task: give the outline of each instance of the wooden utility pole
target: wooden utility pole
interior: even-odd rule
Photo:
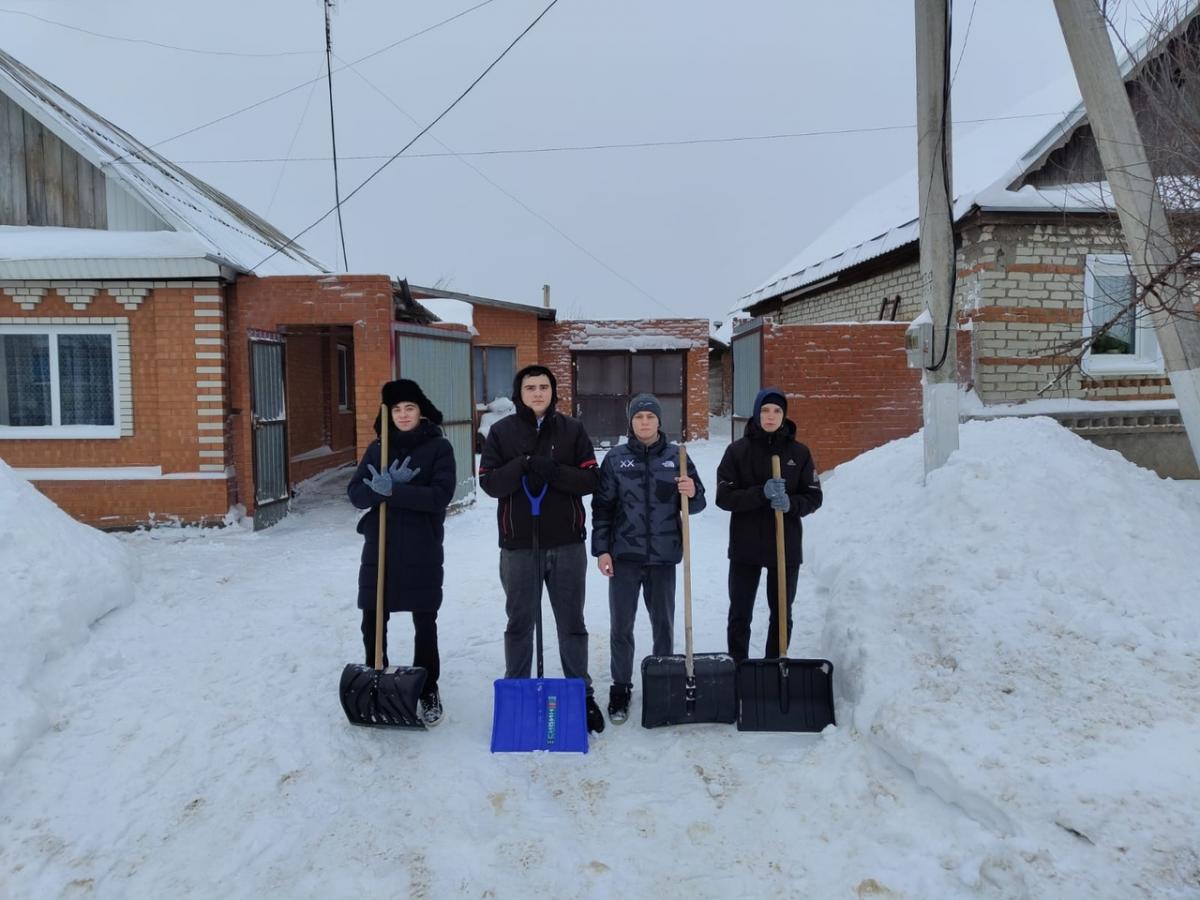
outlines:
[[[1194,458],[1200,466],[1200,324],[1182,289],[1182,279],[1172,271],[1179,258],[1103,17],[1094,0],[1055,0],[1057,14],[1129,251],[1136,283],[1154,286],[1158,302],[1146,304],[1163,356],[1165,371],[1171,381]]]
[[[943,464],[958,447],[958,397],[956,335],[957,325],[953,310],[952,284],[956,262],[951,201],[949,79],[948,0],[915,0],[916,46],[920,274],[923,301],[934,323],[933,359],[923,371],[924,468],[926,475]]]

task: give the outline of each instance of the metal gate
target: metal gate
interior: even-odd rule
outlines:
[[[733,377],[732,438],[736,439],[741,436],[742,427],[752,414],[754,399],[761,388],[762,372],[762,318],[754,318],[736,329],[732,339],[732,373]]]
[[[396,377],[415,380],[443,415],[442,431],[453,446],[457,470],[456,487],[452,502],[456,503],[474,496],[474,460],[471,345],[470,334],[397,322],[394,326]]]
[[[255,492],[254,530],[259,530],[275,524],[287,514],[289,494],[286,403],[285,396],[285,346],[283,336],[275,333],[253,332],[250,341],[251,407],[252,425],[252,452]]]

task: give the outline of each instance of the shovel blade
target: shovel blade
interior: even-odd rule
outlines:
[[[418,702],[427,676],[426,669],[419,667],[398,667],[381,671],[362,664],[347,664],[342,673],[339,692],[342,706],[351,724],[378,727],[425,729],[424,724],[418,712]]]
[[[586,753],[588,749],[586,695],[586,686],[583,679],[497,679],[494,683],[494,707],[491,752],[528,752],[537,751]]]
[[[818,732],[835,722],[832,685],[833,665],[826,659],[779,659],[744,660],[737,666],[737,688],[738,704],[737,727],[739,731]]]
[[[693,654],[693,683],[689,685],[686,670],[686,658],[682,655],[646,657],[642,663],[642,724],[644,728],[697,723],[717,723],[732,724],[736,719],[735,661],[725,653]]]

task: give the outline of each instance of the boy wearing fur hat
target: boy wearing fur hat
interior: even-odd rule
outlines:
[[[728,588],[730,600],[727,627],[728,653],[738,662],[748,658],[752,616],[762,570],[766,568],[769,621],[765,657],[772,658],[781,655],[779,645],[775,511],[783,511],[788,635],[792,635],[792,609],[802,557],[802,517],[816,511],[822,505],[822,492],[809,448],[796,440],[796,424],[786,417],[787,397],[777,386],[759,391],[743,437],[729,445],[718,468],[717,507],[730,511]],[[781,478],[772,478],[771,456],[780,456]]]
[[[512,398],[517,411],[491,425],[480,456],[479,484],[486,493],[498,499],[497,516],[500,550],[500,577],[506,596],[507,626],[504,637],[506,678],[528,678],[531,673],[534,625],[542,582],[546,586],[556,625],[563,676],[583,679],[587,686],[587,721],[589,732],[602,732],[605,720],[594,699],[588,664],[588,635],[584,619],[586,564],[584,496],[593,493],[598,478],[594,448],[581,422],[556,411],[556,378],[546,366],[530,365],[515,373]],[[535,497],[545,488],[540,517],[535,522],[525,485]],[[533,529],[537,528],[539,553],[532,553]]]
[[[356,508],[367,510],[386,504],[385,595],[384,622],[376,623],[376,592],[379,515],[362,515],[356,530],[365,537],[359,575],[358,607],[362,610],[362,632],[367,664],[374,666],[375,628],[383,628],[384,666],[388,666],[386,628],[391,612],[411,611],[415,634],[413,665],[425,668],[427,676],[420,702],[422,719],[428,727],[441,722],[444,713],[438,687],[440,668],[436,617],[442,601],[444,518],[458,479],[452,446],[439,428],[443,416],[414,381],[403,379],[384,384],[381,401],[388,407],[389,460],[381,461],[381,441],[375,439],[368,447],[348,487],[348,496]],[[374,431],[379,435],[384,424],[377,415]]]
[[[682,559],[681,496],[689,497],[689,514],[699,513],[706,505],[704,489],[689,458],[687,472],[679,471],[679,448],[660,430],[661,406],[654,394],[639,394],[628,403],[629,440],[608,452],[600,468],[599,485],[593,497],[592,553],[602,574],[609,578],[611,688],[608,711],[611,722],[619,725],[628,719],[631,696],[634,652],[634,625],[640,592],[651,620],[654,656],[672,655],[676,567]]]

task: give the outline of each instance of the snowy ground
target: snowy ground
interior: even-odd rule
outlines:
[[[490,755],[491,680],[502,672],[503,599],[498,584],[493,503],[487,498],[447,523],[447,598],[441,618],[446,723],[428,734],[360,729],[347,725],[335,697],[341,667],[361,654],[354,600],[359,541],[343,490],[346,471],[308,483],[288,520],[265,532],[165,528],[118,538],[141,575],[130,603],[103,617],[67,655],[40,664],[42,647],[26,647],[26,675],[50,724],[0,775],[0,897],[102,897],[762,897],[1200,898],[1200,616],[1196,615],[1200,485],[1162,481],[1042,420],[970,423],[962,429],[963,449],[922,488],[920,436],[866,454],[826,479],[826,508],[808,520],[793,656],[826,656],[835,662],[840,727],[820,735],[744,734],[723,725],[643,731],[634,719],[593,739],[589,755]],[[724,650],[726,515],[713,506],[693,520],[696,650]],[[607,693],[607,611],[603,578],[592,568],[587,586],[593,674],[600,695]],[[15,572],[17,606],[59,587],[0,541],[0,561]],[[710,489],[724,440],[690,448]],[[411,636],[402,616],[391,626],[396,653]],[[644,614],[637,630],[639,651],[650,647]],[[763,649],[760,621],[751,652]]]

